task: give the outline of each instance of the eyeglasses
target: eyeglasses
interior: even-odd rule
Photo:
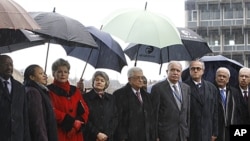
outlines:
[[[193,71],[197,70],[198,71],[199,71],[203,69],[200,67],[191,67],[190,70]]]

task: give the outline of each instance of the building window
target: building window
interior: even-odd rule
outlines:
[[[224,19],[237,19],[241,18],[239,19],[243,18],[243,8],[241,3],[230,4],[229,2],[229,4],[225,4],[224,7]]]
[[[235,45],[244,44],[244,33],[243,35],[242,30],[232,30],[231,33],[229,29],[224,31],[225,32],[224,37],[225,37],[224,40],[224,44],[227,45],[232,45],[230,46]]]
[[[206,32],[208,31],[201,32],[201,34],[200,34],[203,39],[207,41],[208,45],[216,46],[220,46],[221,42],[220,43],[220,38],[218,30],[213,30],[215,31],[209,31],[209,33]]]
[[[246,8],[246,14],[247,18],[250,18],[250,3],[247,3],[245,4]]]
[[[192,21],[197,21],[197,10],[193,10],[192,13]]]
[[[207,4],[203,5],[199,5],[201,6],[199,7],[201,12],[201,16],[200,14],[201,20],[209,20],[216,19],[220,19],[220,8],[218,4],[212,4],[208,5]]]

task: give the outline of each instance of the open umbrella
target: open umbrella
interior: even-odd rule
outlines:
[[[18,4],[15,1],[11,0],[0,0],[0,29],[27,29],[32,30],[41,28],[39,26],[27,12]]]
[[[193,60],[194,59],[199,58],[209,53],[212,53],[212,51],[205,40],[195,32],[193,30],[186,28],[179,27],[177,28],[180,34],[182,42],[184,46],[187,50]]]
[[[48,54],[50,42],[59,44],[67,46],[77,46],[82,47],[97,48],[97,45],[95,41],[88,31],[87,31],[85,26],[78,21],[63,15],[56,13],[54,8],[54,12],[29,12],[29,13],[40,26],[41,28],[42,29],[34,30],[34,32],[43,36],[44,38],[49,39],[48,47],[45,66],[45,72],[46,70],[47,61],[48,57]]]
[[[125,54],[132,60],[135,60],[135,67],[137,64],[137,60],[151,62],[157,63],[161,65],[160,70],[161,73],[161,68],[163,63],[166,63],[172,60],[182,61],[183,60],[192,60],[192,59],[189,53],[183,45],[174,45],[161,48],[157,47],[139,44],[135,44],[131,43],[124,50]]]
[[[221,55],[218,55],[214,56],[205,56],[199,59],[204,62],[205,66],[205,70],[203,76],[204,79],[209,81],[213,83],[215,82],[215,78],[216,70],[220,67],[225,67],[229,69],[230,71],[231,76],[230,77],[229,84],[233,86],[237,86],[238,84],[238,73],[241,68],[244,67],[243,65],[236,61],[228,58]],[[187,69],[183,71],[182,75],[182,79],[183,81],[187,80],[190,76],[188,67]]]
[[[87,63],[91,64],[94,68],[102,68],[114,70],[118,72],[121,72],[122,68],[126,65],[127,65],[126,59],[123,51],[121,47],[108,33],[101,31],[98,29],[94,27],[87,27],[87,29],[91,34],[95,40],[98,45],[98,49],[87,48],[73,47],[63,46],[67,54],[67,55],[86,61],[86,63],[83,72],[81,76],[82,79],[82,77],[86,68]]]
[[[18,30],[6,29],[0,29],[0,53],[7,53],[18,50],[23,49],[29,47],[40,45],[45,43],[45,39],[42,37],[38,35],[33,33],[33,32],[26,30],[21,30],[23,29]]]
[[[163,47],[171,45],[180,44],[182,44],[179,33],[177,29],[171,21],[166,17],[162,15],[153,13],[146,10],[146,6],[145,5],[145,10],[137,10],[133,9],[116,12],[107,18],[106,19],[106,20],[103,24],[102,30],[107,32],[113,35],[118,37],[126,42],[133,43],[142,44],[159,47]]]

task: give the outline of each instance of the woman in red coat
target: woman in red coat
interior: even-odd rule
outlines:
[[[59,59],[53,63],[52,68],[53,78],[54,76],[54,81],[52,84],[48,86],[49,90],[50,96],[54,110],[57,122],[58,135],[59,141],[84,141],[83,137],[81,127],[87,122],[89,113],[89,110],[83,98],[79,89],[74,86],[70,85],[68,79],[69,75],[70,65],[67,60],[61,59]]]

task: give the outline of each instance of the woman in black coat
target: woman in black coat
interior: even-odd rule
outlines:
[[[113,141],[113,135],[117,125],[117,116],[115,100],[114,96],[104,91],[109,85],[109,79],[108,75],[104,72],[100,71],[96,71],[92,78],[92,85],[93,89],[89,92],[83,95],[86,102],[89,108],[89,118],[88,122],[84,131],[84,140],[87,141]]]
[[[24,76],[24,83],[28,101],[28,102],[29,123],[31,140],[34,141],[58,141],[57,134],[56,122],[52,106],[49,99],[48,90],[45,85],[46,85],[47,81],[47,77],[41,67],[37,65],[30,65],[25,69]]]

